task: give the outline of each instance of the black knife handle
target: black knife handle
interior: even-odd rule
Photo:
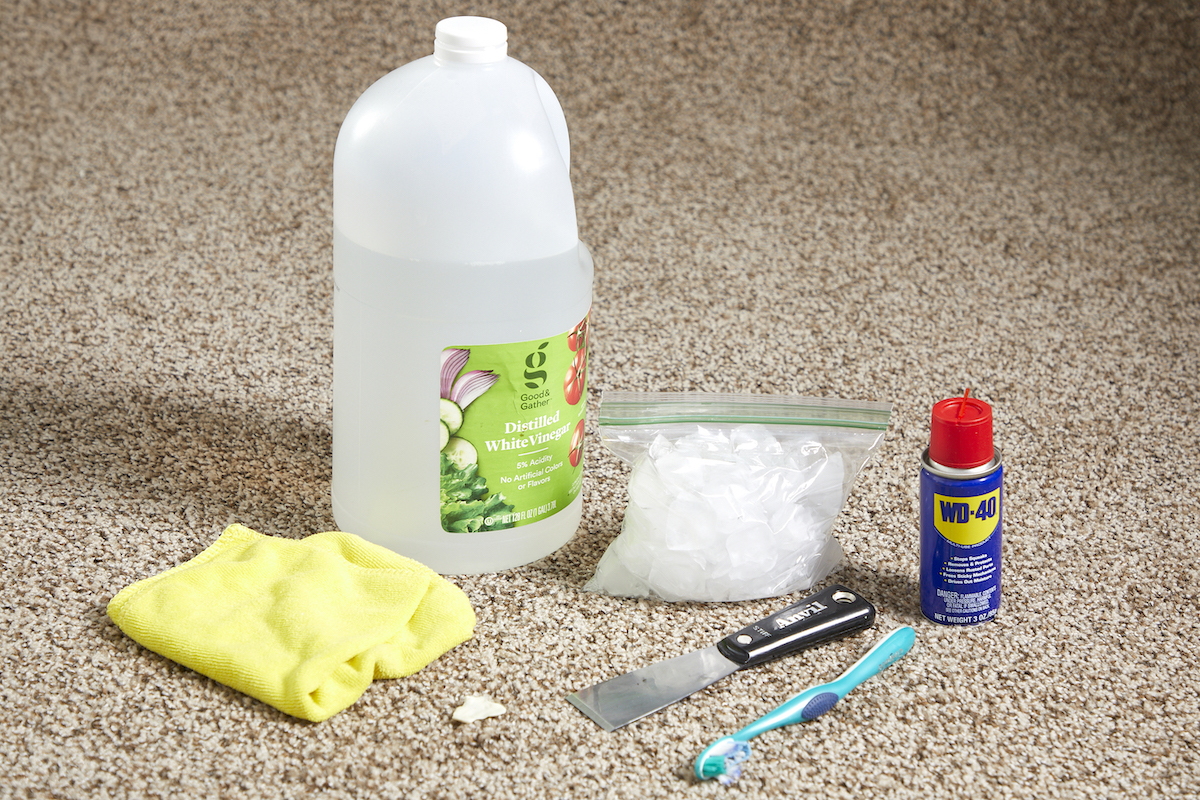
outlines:
[[[835,584],[746,627],[720,641],[717,646],[722,655],[743,667],[753,666],[818,645],[836,640],[868,628],[873,624],[876,612],[872,604],[860,595],[844,586]]]

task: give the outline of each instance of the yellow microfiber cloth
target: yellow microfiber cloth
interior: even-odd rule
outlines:
[[[296,717],[319,722],[354,704],[373,679],[409,676],[471,636],[477,619],[465,593],[429,568],[346,532],[324,532],[297,541],[263,535],[241,525],[230,525],[212,545],[190,561],[124,588],[108,604],[108,614],[121,630],[147,648]]]

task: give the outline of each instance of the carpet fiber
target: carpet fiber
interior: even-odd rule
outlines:
[[[704,746],[852,662],[881,632],[909,623],[918,630],[914,652],[817,721],[764,735],[730,797],[1067,798],[1200,796],[1200,478],[1200,9],[1195,2],[882,0],[394,2],[9,0],[0,7],[0,699],[0,796],[51,798],[716,798],[727,790],[690,779],[690,762]],[[509,25],[510,54],[540,71],[560,96],[569,123],[580,235],[596,256],[584,518],[577,536],[553,556],[507,573],[455,578],[478,612],[475,637],[409,678],[372,684],[358,703],[323,724],[303,723],[141,648],[109,622],[104,607],[121,587],[194,557],[231,522],[297,539],[331,528],[332,154],[339,125],[358,94],[384,73],[431,51],[435,21],[461,12],[495,16]],[[829,581],[854,586],[879,608],[876,630],[741,674],[619,732],[605,733],[562,699],[574,688],[702,646],[796,598],[676,606],[582,592],[624,516],[628,469],[597,442],[595,413],[604,390],[703,390],[892,401],[892,424],[834,526],[847,558]],[[1006,471],[1003,608],[994,623],[960,630],[922,621],[917,594],[917,477],[933,402],[968,388],[993,405]],[[449,718],[467,694],[486,695],[508,707],[503,716],[465,725]]]

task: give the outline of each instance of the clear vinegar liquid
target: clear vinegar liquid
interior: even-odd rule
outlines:
[[[582,244],[557,256],[532,261],[471,265],[409,261],[369,250],[334,229],[334,347],[332,504],[337,526],[422,563],[443,574],[494,572],[528,563],[556,551],[575,534],[582,514],[582,494],[550,518],[511,529],[473,533],[447,533],[441,526],[439,447],[440,425],[439,390],[442,349],[451,346],[498,344],[555,336],[570,330],[587,315],[591,304],[592,259]]]

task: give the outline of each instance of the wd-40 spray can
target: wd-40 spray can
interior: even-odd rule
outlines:
[[[923,453],[920,486],[920,591],[922,612],[931,621],[951,625],[973,625],[991,620],[999,609],[1001,592],[1002,469],[1000,452],[993,445],[992,407],[971,396],[969,390],[962,396],[939,401],[933,408],[929,446]]]

